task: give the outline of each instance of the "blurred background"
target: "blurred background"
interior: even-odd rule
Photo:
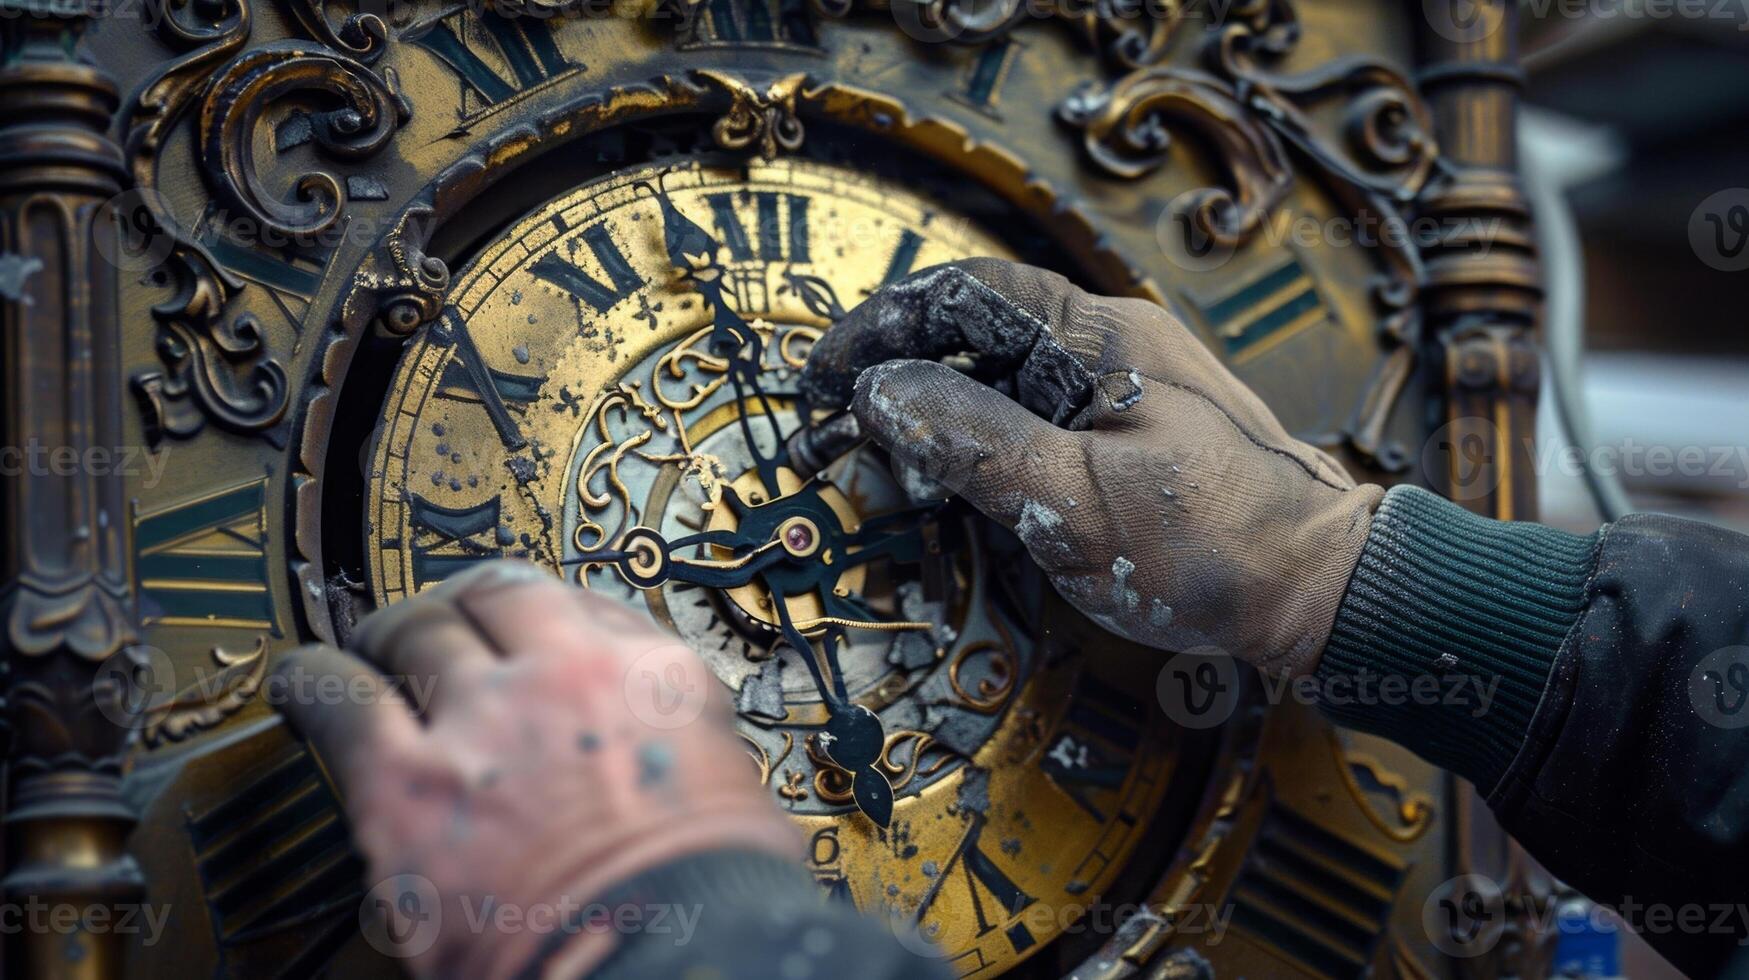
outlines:
[[[1520,4],[1522,61],[1527,77],[1521,132],[1523,164],[1539,223],[1549,294],[1546,340],[1548,350],[1538,447],[1543,520],[1586,532],[1619,511],[1657,510],[1749,531],[1749,341],[1742,298],[1749,283],[1749,0],[1525,0]]]

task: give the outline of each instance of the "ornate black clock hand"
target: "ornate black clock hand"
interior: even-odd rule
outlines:
[[[786,597],[774,590],[773,599],[784,638],[801,656],[828,710],[828,720],[819,735],[820,746],[830,761],[849,774],[852,780],[852,796],[859,810],[884,829],[890,823],[895,793],[886,776],[876,766],[885,745],[885,732],[878,717],[867,707],[849,700],[836,652],[846,638],[842,626],[827,626],[818,652],[801,632],[788,611]]]
[[[712,334],[708,343],[711,353],[726,360],[729,380],[743,409],[737,420],[766,492],[774,498],[782,493],[777,474],[776,451],[767,453],[754,437],[746,406],[756,398],[770,423],[779,452],[784,439],[771,403],[759,384],[758,376],[762,372],[763,344],[756,330],[726,301],[723,289],[727,271],[719,260],[720,246],[716,239],[683,213],[662,188],[645,183],[641,185],[655,196],[663,218],[664,243],[670,262],[683,281],[689,283],[712,312]]]

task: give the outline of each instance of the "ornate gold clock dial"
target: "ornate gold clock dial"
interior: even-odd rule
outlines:
[[[829,165],[791,161],[728,169],[633,170],[566,194],[519,221],[463,270],[440,320],[411,343],[390,390],[375,441],[369,500],[372,589],[389,603],[485,558],[519,556],[646,609],[704,656],[736,703],[750,771],[811,835],[810,863],[825,887],[861,907],[917,922],[964,974],[994,973],[1042,949],[1075,919],[1062,911],[1106,889],[1139,841],[1175,765],[1165,721],[1132,702],[1152,674],[1111,646],[1077,659],[1042,638],[1040,582],[1022,568],[1014,543],[962,508],[911,501],[875,449],[855,449],[816,475],[771,460],[803,411],[789,392],[810,345],[843,309],[903,273],[960,256],[1009,254],[999,239],[903,188]],[[854,807],[852,776],[831,761],[830,704],[801,658],[833,640],[839,679],[850,700],[872,711],[885,733],[874,765],[897,797],[886,825]],[[711,342],[715,305],[674,269],[665,238],[665,207],[709,232],[723,301],[755,337],[758,361],[745,379]],[[809,643],[805,654],[780,629],[786,618]]]

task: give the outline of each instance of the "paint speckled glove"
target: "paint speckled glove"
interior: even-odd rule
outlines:
[[[1268,408],[1166,311],[1144,300],[1091,296],[1055,273],[993,259],[974,259],[925,270],[880,291],[851,312],[815,346],[802,380],[803,393],[817,406],[849,405],[865,432],[906,463],[1016,532],[1065,598],[1114,633],[1157,648],[1179,651],[1211,646],[1275,672],[1302,675],[1316,667],[1383,490],[1355,485],[1330,456],[1289,436]]]

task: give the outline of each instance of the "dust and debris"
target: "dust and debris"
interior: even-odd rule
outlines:
[[[1172,608],[1156,597],[1151,599],[1148,616],[1149,625],[1156,629],[1163,629],[1171,623],[1174,613]]]
[[[914,631],[895,633],[887,652],[886,660],[889,665],[908,671],[923,668],[934,662],[936,646]]]
[[[952,495],[951,489],[941,482],[928,475],[918,466],[903,461],[893,456],[890,467],[895,480],[908,497],[919,502],[944,500]]]
[[[519,455],[507,459],[505,464],[519,484],[526,485],[534,481],[537,475],[537,467],[535,461],[527,456]]]
[[[1434,663],[1435,668],[1444,671],[1448,671],[1453,669],[1458,666],[1459,662],[1457,657],[1449,651],[1441,655]]]
[[[1132,561],[1122,556],[1118,556],[1111,565],[1113,580],[1111,600],[1121,611],[1134,612],[1139,608],[1140,598],[1136,590],[1129,586],[1129,580],[1136,567]]]
[[[1077,896],[1083,894],[1088,890],[1089,886],[1087,882],[1079,880],[1071,880],[1065,887],[1065,892],[1071,895]]]
[[[598,735],[593,732],[586,731],[579,734],[577,741],[578,749],[585,753],[590,753],[595,751],[600,747],[601,741]]]
[[[666,783],[673,767],[674,760],[672,751],[665,741],[651,741],[642,744],[638,751],[639,774],[639,785],[643,787],[657,786]]]
[[[1022,841],[1018,838],[1011,837],[1003,840],[1000,845],[1000,848],[1004,854],[1011,856],[1016,856],[1021,852],[1022,846]]]
[[[974,812],[981,814],[987,813],[990,805],[989,790],[989,771],[983,768],[967,766],[956,799],[956,808],[959,813]]]
[[[737,694],[736,708],[738,713],[745,715],[756,715],[774,719],[782,719],[786,713],[784,703],[781,672],[784,667],[784,658],[774,656],[766,661],[759,673],[744,680]]]
[[[1064,538],[1064,520],[1058,512],[1033,500],[1026,500],[1021,505],[1019,518],[1015,526],[1015,533],[1034,555],[1045,560],[1068,558],[1069,547]]]
[[[934,878],[938,876],[940,872],[939,865],[933,860],[926,860],[921,867],[922,874],[930,878]]]
[[[1113,395],[1109,390],[1107,394],[1112,412],[1124,412],[1136,405],[1141,399],[1143,394],[1140,373],[1132,369],[1127,374],[1128,389],[1119,394]]]
[[[519,345],[513,348],[512,353],[517,362],[524,365],[528,364],[531,358],[527,345]]]
[[[1165,497],[1169,500],[1175,499],[1177,495],[1170,487],[1163,487],[1161,488]]]
[[[901,614],[907,620],[932,623],[930,638],[937,646],[945,647],[954,643],[958,637],[957,630],[946,622],[942,603],[928,599],[924,594],[921,583],[912,581],[901,584],[897,589]]]

